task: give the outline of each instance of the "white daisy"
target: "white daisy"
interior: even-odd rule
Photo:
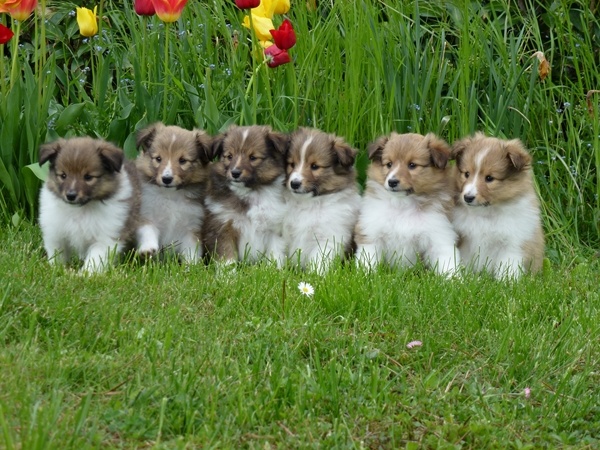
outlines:
[[[410,342],[405,346],[410,349],[417,347],[421,347],[423,345],[421,341],[417,340],[415,340]]]
[[[313,286],[308,283],[302,282],[298,283],[298,288],[303,295],[310,297],[314,294],[314,290]]]

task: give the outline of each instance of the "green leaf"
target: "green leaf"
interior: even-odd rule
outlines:
[[[26,172],[28,170],[32,172],[39,180],[44,181],[48,178],[47,177],[49,170],[49,165],[47,164],[42,165],[44,166],[40,166],[39,163],[33,163],[23,167],[23,172]]]
[[[84,110],[85,103],[76,103],[68,106],[64,109],[57,120],[55,124],[55,129],[60,136],[64,136],[68,130],[71,125],[81,116]]]

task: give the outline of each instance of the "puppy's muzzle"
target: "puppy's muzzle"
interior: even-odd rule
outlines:
[[[163,184],[166,186],[168,186],[172,184],[174,178],[171,176],[163,176],[161,179]]]
[[[300,181],[298,180],[292,180],[291,182],[290,180],[290,185],[291,189],[296,190],[297,190],[302,187],[300,186],[302,185]]]
[[[392,178],[388,180],[388,186],[392,189],[393,189],[397,188],[399,184],[399,180],[395,179],[396,178]]]
[[[465,194],[463,197],[464,200],[466,204],[472,204],[475,199],[475,196],[467,195]]]
[[[235,180],[237,180],[241,177],[242,171],[239,169],[232,169],[230,173],[231,173],[231,177]]]

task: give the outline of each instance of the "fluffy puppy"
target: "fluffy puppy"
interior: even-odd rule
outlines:
[[[291,263],[299,263],[301,267],[324,273],[336,257],[343,257],[351,252],[354,230],[360,205],[360,197],[357,185],[354,164],[357,152],[341,138],[315,129],[301,128],[291,135],[287,158],[286,196],[288,212],[284,218],[283,233]]]
[[[432,133],[426,135],[393,133],[378,139],[369,146],[368,153],[371,163],[368,172],[366,188],[356,229],[357,255],[357,264],[371,267],[383,261],[391,265],[414,265],[419,257],[437,272],[450,275],[456,271],[458,258],[455,244],[457,239],[448,215],[452,204],[449,173],[446,167],[450,156],[450,147]]]
[[[253,262],[266,257],[281,266],[285,257],[285,247],[282,235],[282,227],[285,210],[284,192],[285,164],[284,156],[289,136],[274,131],[268,126],[233,126],[213,140],[213,154],[219,158],[213,165],[210,188],[206,200],[207,216],[204,230],[207,253],[222,261],[231,262],[246,259]]]
[[[166,126],[159,122],[139,131],[137,135],[137,144],[142,150],[136,161],[142,184],[142,195],[141,214],[143,223],[137,231],[138,250],[141,255],[153,255],[162,248],[170,247],[186,262],[197,262],[202,258],[203,250],[201,233],[205,214],[202,201],[204,196],[210,172],[209,165],[211,158],[211,137],[201,130],[188,130],[175,126]]]
[[[140,200],[140,185],[135,168],[131,162],[125,162],[123,150],[105,141],[88,137],[78,137],[69,139],[61,139],[41,146],[39,152],[39,164],[51,162],[48,177],[40,192],[40,210],[39,221],[43,236],[44,246],[51,263],[59,262],[66,263],[74,255],[84,260],[82,272],[98,272],[104,270],[114,257],[132,244],[138,220]]]
[[[454,143],[452,155],[456,160],[455,178],[458,195],[457,204],[453,212],[453,223],[460,237],[459,247],[464,263],[477,272],[486,268],[497,278],[507,277],[516,278],[523,272],[539,270],[543,262],[544,250],[544,237],[541,224],[539,200],[535,191],[531,166],[532,158],[518,139],[502,140],[479,133]]]

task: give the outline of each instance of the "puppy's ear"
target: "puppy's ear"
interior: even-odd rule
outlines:
[[[357,154],[357,150],[353,148],[346,142],[342,138],[338,137],[332,136],[332,149],[335,153],[340,164],[344,169],[350,169],[354,164]]]
[[[445,168],[450,158],[450,149],[447,143],[443,140],[439,138],[433,133],[429,133],[424,137],[427,141],[427,146],[430,152],[431,156],[431,160],[434,166],[441,169]]]
[[[508,154],[508,157],[514,167],[518,171],[528,170],[531,165],[532,161],[531,155],[527,152],[522,143],[519,139],[514,139],[509,141],[505,143],[505,148]]]
[[[39,151],[39,164],[42,165],[49,161],[52,165],[56,158],[62,147],[63,141],[62,139],[57,140],[57,141],[41,145]]]
[[[141,147],[144,152],[145,152],[150,148],[159,129],[163,128],[164,124],[160,121],[141,130],[139,130],[136,136],[136,143],[137,147]]]
[[[288,149],[289,144],[290,140],[290,136],[288,134],[274,131],[269,131],[267,135],[267,141],[271,143],[271,144],[275,150],[283,155],[285,155]]]
[[[388,141],[390,136],[383,136],[372,142],[368,147],[368,156],[371,161],[381,160],[382,153],[383,149]]]
[[[227,135],[227,133],[223,133],[213,138],[212,141],[210,149],[210,153],[211,159],[215,158],[219,158],[222,156],[223,152],[224,141]]]
[[[472,141],[472,138],[468,137],[469,138],[464,138],[454,143],[451,149],[450,155],[451,159],[456,160],[457,165],[460,165],[461,160],[464,152],[469,145]]]
[[[199,159],[201,163],[205,165],[211,162],[214,157],[213,151],[213,147],[212,143],[213,139],[207,133],[202,130],[195,130],[195,144]]]
[[[97,150],[104,166],[109,170],[115,172],[120,172],[124,159],[124,153],[121,149],[110,143],[103,141],[99,143]]]

